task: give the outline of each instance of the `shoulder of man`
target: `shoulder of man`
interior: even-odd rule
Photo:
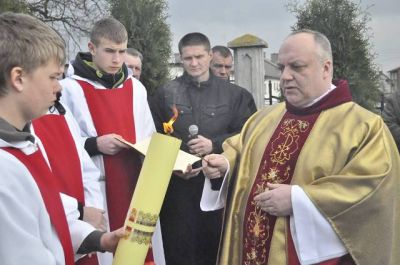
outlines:
[[[185,83],[182,77],[178,77],[174,79],[169,81],[162,85],[158,88],[156,93],[162,93],[175,92],[180,89],[182,89],[185,87]]]
[[[97,88],[104,88],[104,86],[100,83],[98,81],[89,79],[76,75],[72,75],[72,76],[64,78],[60,82],[63,87],[67,85],[69,86],[72,85],[79,86],[80,88],[80,84],[78,82],[78,80],[87,82]]]
[[[245,96],[246,97],[253,98],[253,97],[250,91],[249,91],[245,88],[235,84],[221,80],[222,81],[226,84],[222,84],[222,86],[224,86],[229,90],[231,94],[236,94],[236,95],[241,97]]]
[[[349,108],[352,108],[352,114],[357,115],[361,115],[366,117],[367,118],[381,118],[381,116],[365,108],[357,103],[353,101],[350,102],[348,102],[341,105],[346,106],[348,105]]]

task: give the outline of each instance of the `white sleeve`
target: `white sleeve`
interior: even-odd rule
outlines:
[[[133,86],[133,94],[134,118],[136,137],[137,142],[145,139],[149,137],[156,131],[154,123],[147,99],[147,93],[146,89],[140,81],[134,78],[131,78]]]
[[[74,219],[76,220],[66,220],[68,221],[68,225],[70,232],[73,250],[75,254],[75,260],[79,259],[83,255],[77,253],[78,250],[85,238],[91,233],[96,230],[95,228],[88,223],[84,222],[85,221]]]
[[[4,151],[0,150],[0,166],[1,170],[0,185],[0,246],[0,264],[15,265],[19,265],[23,261],[27,264],[55,265],[64,263],[63,250],[57,235],[51,223],[39,190],[28,170],[14,157]]]
[[[98,168],[94,164],[85,150],[83,150],[81,158],[82,164],[81,162],[82,168],[84,193],[85,199],[85,206],[89,206],[104,210],[104,199],[103,194],[100,187],[100,172]]]
[[[155,264],[160,265],[165,265],[165,258],[163,245],[162,241],[162,237],[160,221],[158,219],[157,221],[155,231],[153,234],[152,239],[152,243],[153,253]]]
[[[63,89],[61,99],[62,104],[68,107],[77,123],[80,130],[80,135],[85,138],[97,136],[97,132],[93,124],[93,122],[86,100],[83,90],[75,79],[71,78],[66,78],[62,80],[61,79],[60,83]]]
[[[78,202],[75,198],[70,196],[63,193],[60,193],[61,200],[63,205],[65,214],[67,218],[67,220],[71,220],[78,219],[80,215],[80,213],[78,209]]]
[[[84,143],[88,137],[94,137],[98,136],[89,110],[83,90],[80,86],[78,82],[74,78],[79,79],[83,79],[75,75],[70,78],[66,78],[60,81],[63,88],[62,94],[61,101],[70,111],[76,122],[79,128],[80,134],[84,139]],[[100,170],[102,178],[104,178],[105,171],[104,170],[104,163],[102,155],[97,155],[90,158],[99,170]],[[93,83],[92,84],[97,87],[97,84]],[[89,82],[89,80],[85,80]]]
[[[66,111],[65,117],[72,136],[75,142],[81,166],[82,174],[82,179],[84,191],[85,202],[85,206],[90,206],[95,207],[101,209],[103,208],[103,195],[101,191],[100,184],[100,171],[95,165],[84,148],[84,139],[80,135],[78,125],[67,106]]]
[[[230,169],[229,163],[227,159],[226,159],[228,166],[227,172],[225,174],[220,190],[212,190],[211,187],[211,180],[206,177],[205,176],[205,180],[203,188],[203,191],[200,203],[200,207],[202,211],[212,211],[224,208],[226,203],[226,199],[228,190],[228,182],[229,182],[227,177],[229,173]]]
[[[67,221],[70,233],[73,250],[75,254],[75,260],[77,260],[83,256],[83,255],[77,253],[78,250],[85,238],[91,233],[96,230],[93,226],[79,219],[80,214],[77,208],[77,200],[72,197],[62,193],[60,193],[61,198],[65,213],[66,213]]]
[[[324,216],[319,211],[308,197],[301,187],[297,185],[293,185],[291,191],[291,195],[293,214],[290,218],[290,225],[291,233],[298,257],[302,265],[313,264],[345,255],[347,251],[339,237],[338,237],[330,224]]]

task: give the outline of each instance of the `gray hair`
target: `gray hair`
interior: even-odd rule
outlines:
[[[328,60],[333,61],[332,50],[331,45],[329,40],[323,33],[316,31],[308,29],[303,29],[295,31],[288,35],[288,37],[302,33],[304,33],[311,34],[314,38],[315,43],[320,47],[318,54],[320,58],[321,62]]]
[[[143,57],[142,53],[137,50],[138,49],[132,48],[127,48],[126,53],[135,57],[139,57],[141,61],[143,61]]]
[[[222,57],[226,58],[230,57],[234,57],[233,56],[229,48],[225,46],[217,45],[213,47],[212,50],[213,53],[219,53]]]

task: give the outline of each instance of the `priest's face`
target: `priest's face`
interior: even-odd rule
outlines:
[[[111,40],[103,38],[100,38],[99,42],[96,46],[93,42],[89,42],[88,46],[93,58],[93,63],[97,69],[109,74],[115,74],[119,72],[124,62],[127,45],[127,41],[121,43],[117,43]]]
[[[296,107],[301,108],[307,107],[311,102],[324,94],[330,87],[331,80],[332,62],[328,60],[321,61],[321,47],[315,43],[313,34],[307,33],[298,33],[298,34],[290,36],[286,39],[279,50],[278,61],[278,65],[281,71],[280,84],[286,99],[289,103]]]

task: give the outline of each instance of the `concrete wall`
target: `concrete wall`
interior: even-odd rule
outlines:
[[[264,105],[265,85],[264,84],[264,62],[263,47],[242,47],[240,48],[234,48],[235,72],[235,83],[245,88],[251,92],[254,98],[257,108],[262,108]]]

